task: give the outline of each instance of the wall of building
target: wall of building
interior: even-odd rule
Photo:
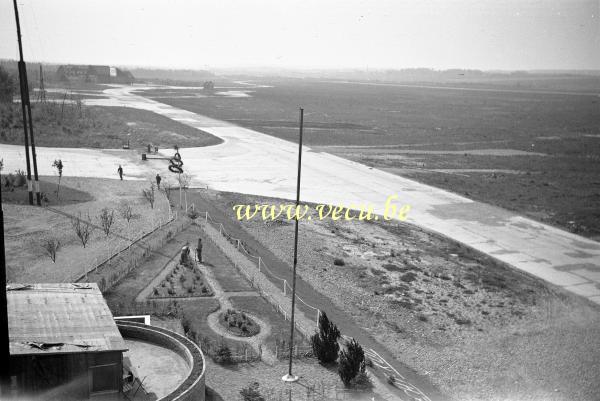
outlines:
[[[205,401],[205,361],[202,352],[198,346],[187,338],[168,330],[153,326],[149,326],[139,323],[123,321],[117,321],[117,326],[125,339],[136,339],[146,341],[163,347],[172,350],[183,358],[191,369],[189,374],[182,384],[170,394],[158,400],[160,401]]]
[[[90,368],[99,365],[115,365],[113,369],[115,376],[118,381],[115,385],[115,393],[102,399],[119,399],[122,387],[122,352],[97,352],[52,354],[48,355],[39,353],[27,355],[11,355],[11,376],[16,376],[18,393],[22,396],[37,397],[43,395],[45,399],[77,400],[86,399],[90,396]]]

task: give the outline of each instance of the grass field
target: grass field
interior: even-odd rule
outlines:
[[[172,148],[175,144],[182,147],[214,145],[223,142],[214,136],[149,111],[122,107],[110,107],[88,106],[76,102],[63,105],[58,102],[48,102],[44,103],[32,103],[32,112],[36,146],[63,147],[120,148],[129,142],[131,148],[144,148],[149,144],[164,148]],[[0,143],[19,145],[23,143],[22,113],[18,104],[0,104]]]
[[[68,281],[92,268],[108,257],[109,252],[123,248],[128,242],[121,236],[136,238],[154,228],[159,218],[166,220],[168,216],[166,201],[158,201],[153,210],[143,198],[141,191],[145,183],[137,181],[125,181],[71,177],[62,177],[61,198],[57,199],[52,192],[55,188],[56,177],[40,177],[42,191],[47,188],[51,209],[26,205],[27,193],[23,188],[5,194],[9,201],[4,203],[4,225],[6,250],[7,278],[9,282],[57,282]],[[114,211],[114,218],[109,237],[101,229],[96,228],[91,232],[88,243],[83,247],[72,226],[72,216],[88,220],[99,228],[100,223],[99,214],[104,207]],[[55,264],[46,253],[43,246],[46,239],[55,239],[60,241],[61,246],[57,253]],[[119,211],[124,204],[129,204],[134,215],[128,224]]]
[[[265,80],[257,82],[274,86],[253,88],[248,98],[189,97],[195,90],[184,89],[178,99],[172,91],[155,90],[146,94],[156,100],[211,117],[224,120],[294,142],[298,135],[298,106],[305,107],[305,143],[320,151],[325,151],[503,207],[593,238],[600,237],[600,215],[597,207],[600,199],[600,100],[593,93],[600,88],[600,78],[585,78],[585,91],[581,79],[563,77],[554,81],[548,79],[530,89],[525,82],[517,87],[481,82],[467,85],[469,90],[455,90],[437,86],[432,88],[336,83],[311,80]],[[474,150],[480,151],[479,155],[467,154]]]

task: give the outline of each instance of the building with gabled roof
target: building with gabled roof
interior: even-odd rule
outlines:
[[[57,399],[66,400],[77,399],[118,400],[122,397],[123,364],[123,354],[127,349],[111,313],[96,283],[59,283],[55,284],[12,284],[7,286],[8,321],[10,346],[12,391],[20,396],[32,397],[38,399]]]

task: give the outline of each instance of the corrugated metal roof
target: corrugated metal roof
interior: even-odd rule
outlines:
[[[7,285],[7,294],[10,353],[14,355],[112,351],[127,349],[104,298],[95,283],[59,283],[55,284],[15,284]]]

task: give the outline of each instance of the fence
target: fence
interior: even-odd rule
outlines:
[[[280,293],[275,295],[271,294],[278,292],[277,287],[269,280],[265,274],[265,265],[261,259],[260,266],[263,268],[257,272],[253,260],[245,257],[245,254],[236,249],[234,244],[237,239],[225,236],[224,244],[219,244],[215,239],[211,237],[210,230],[215,229],[206,222],[205,230],[211,229],[207,232],[209,240],[218,248],[221,248],[226,256],[236,268],[250,283],[259,293],[262,297],[270,303],[277,311],[283,315],[284,319],[289,320],[291,307],[286,303],[282,305],[282,300],[276,297],[285,299],[287,292]],[[309,305],[307,305],[317,311],[315,320],[308,320],[303,314],[296,310],[295,327],[303,336],[307,338],[313,334],[317,324],[318,316],[321,312],[317,309]],[[225,231],[221,226],[221,236]],[[281,291],[285,291],[285,287],[282,287]],[[214,235],[216,235],[216,229]]]
[[[182,231],[192,223],[188,220],[171,220],[170,222],[139,238],[124,248],[100,265],[86,273],[78,277],[76,281],[97,282],[100,289],[103,292],[109,289],[117,283],[124,277],[139,266],[147,258],[157,250],[161,248],[177,233]]]
[[[110,252],[110,247],[109,249],[108,256],[104,260],[100,262],[96,261],[96,265],[78,278],[81,279],[88,273],[92,271],[96,271],[100,267],[106,264],[110,264],[112,260],[120,254],[128,250],[133,245],[134,247],[136,243],[144,239],[163,227],[171,223],[177,219],[177,211],[169,219],[165,219],[164,221],[160,218],[156,220],[157,224],[152,230],[146,233],[142,233],[138,238],[131,240],[124,240],[125,245],[118,243],[113,247],[113,252]]]
[[[211,223],[219,228],[219,233],[224,237],[242,253],[255,263],[258,269],[258,271],[278,282],[281,287],[284,296],[288,296],[288,291],[291,295],[292,288],[289,284],[287,279],[281,277],[272,272],[272,271],[260,256],[254,255],[248,251],[247,246],[243,241],[227,233],[222,223],[215,221],[208,212],[204,212],[205,221]],[[320,311],[317,307],[309,304],[296,293],[296,300],[304,305],[311,310],[315,311],[315,323],[318,327],[318,322]],[[285,319],[288,320],[287,312],[277,303],[273,305],[283,314]],[[250,277],[255,277],[251,275],[248,279],[249,279],[253,285],[253,281]],[[274,301],[271,296],[268,302],[273,302]],[[269,295],[265,293],[265,295],[262,294],[265,298]],[[247,276],[247,271],[243,273]],[[236,268],[240,268],[239,267],[236,263]]]
[[[363,390],[359,389],[352,389],[336,386],[338,385],[329,385],[322,382],[315,382],[311,383],[303,383],[302,386],[295,386],[283,385],[275,388],[259,386],[259,390],[264,401],[286,401],[290,400],[299,401],[323,401],[346,400],[370,400],[373,395],[368,389]]]
[[[236,346],[235,351],[230,348],[222,338],[220,342],[212,341],[207,337],[201,336],[196,333],[187,333],[187,336],[199,346],[206,355],[210,356],[218,363],[229,364],[255,362],[262,360],[262,346],[260,345],[257,353],[252,347],[247,344],[243,343]]]
[[[172,301],[166,302],[148,301],[144,303],[137,302],[125,303],[113,303],[109,302],[110,309],[114,316],[150,315],[179,318],[183,316],[181,307],[177,301],[173,300]]]
[[[308,358],[313,356],[313,352],[312,347],[306,346],[294,345],[292,352],[292,358]],[[290,354],[289,346],[282,344],[275,344],[275,355],[277,359],[288,359]]]

